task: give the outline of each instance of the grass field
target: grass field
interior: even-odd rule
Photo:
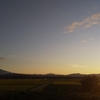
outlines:
[[[37,85],[0,85],[0,91],[25,91],[36,86]]]
[[[77,79],[70,79],[72,80],[68,79],[70,80],[66,79],[64,80],[53,80],[55,81],[51,84],[57,84],[62,85],[60,84],[65,85],[63,84],[68,85],[66,84],[72,85],[76,85],[74,84],[79,85],[81,85],[79,81],[81,80]]]
[[[81,88],[81,85],[72,84],[74,85],[70,84],[53,84],[49,86],[44,89],[45,94],[49,95],[51,99],[52,100],[100,100],[100,88],[97,89],[97,91],[87,92],[83,92]]]
[[[81,80],[77,79],[57,79],[53,80],[54,81],[53,83],[48,85],[45,87],[40,91],[36,91],[32,92],[33,91],[26,91],[30,89],[30,88],[34,88],[34,87],[39,85],[44,84],[49,81],[51,81],[51,80],[43,80],[27,79],[14,79],[10,80],[9,79],[5,80],[0,80],[0,100],[28,100],[28,99],[31,100],[100,100],[100,83],[99,85],[100,81],[98,84],[98,87],[92,91],[90,92],[84,92],[81,87],[81,85],[79,81]],[[1,92],[2,91],[4,92]]]
[[[43,80],[29,79],[0,79],[0,91],[24,91],[39,85],[43,84],[47,82],[47,80]]]
[[[43,80],[33,79],[0,79],[0,85],[24,85],[22,84],[27,85],[39,85],[44,83],[48,81],[47,80]]]

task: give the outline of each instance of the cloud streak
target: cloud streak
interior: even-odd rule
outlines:
[[[87,40],[82,39],[81,42],[86,43],[88,40],[93,41],[94,39],[95,38],[90,38]]]
[[[87,41],[85,40],[81,40],[81,42],[85,43]]]
[[[4,61],[8,59],[7,58],[1,57],[0,56],[0,61]]]
[[[71,67],[76,68],[83,68],[87,66],[83,65],[70,65]]]
[[[93,15],[84,19],[83,21],[79,22],[74,22],[70,25],[65,27],[64,28],[65,31],[62,33],[67,33],[72,32],[76,30],[81,28],[82,29],[88,28],[94,25],[99,25],[100,23],[100,13],[96,13],[98,14],[93,14]]]
[[[89,38],[89,40],[95,40],[93,38]]]

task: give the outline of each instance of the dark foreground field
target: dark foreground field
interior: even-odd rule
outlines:
[[[96,89],[90,92],[86,92],[82,91],[81,86],[81,85],[78,81],[78,80],[53,80],[55,81],[51,84],[50,84],[47,86],[37,91],[1,91],[0,94],[0,100],[100,100],[100,88],[98,84],[98,87]]]

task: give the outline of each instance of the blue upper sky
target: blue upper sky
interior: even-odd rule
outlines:
[[[100,69],[100,61],[99,63],[100,55],[100,45],[99,47],[100,39],[100,0],[0,0],[0,68],[11,71],[15,72],[28,73],[55,73],[59,74],[78,73],[99,73]]]

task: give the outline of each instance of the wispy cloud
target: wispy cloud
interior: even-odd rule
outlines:
[[[62,33],[67,33],[75,31],[75,30],[80,28],[83,29],[91,27],[93,25],[99,25],[100,23],[100,13],[96,13],[98,14],[94,14],[91,16],[86,18],[82,21],[81,22],[77,22],[77,21],[72,23],[71,25],[64,27],[64,30],[66,30]]]
[[[85,40],[81,40],[81,42],[86,43],[86,42],[94,40],[93,38],[89,38]]]
[[[76,68],[83,68],[87,66],[85,65],[70,65],[71,67]]]
[[[8,58],[0,57],[0,61],[6,61],[7,59]]]
[[[85,40],[81,40],[81,42],[85,43],[87,41]]]
[[[89,38],[89,40],[95,40],[93,38]]]

